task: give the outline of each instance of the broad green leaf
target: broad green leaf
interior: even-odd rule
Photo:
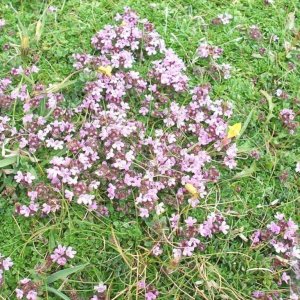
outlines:
[[[269,108],[269,111],[266,122],[269,122],[274,116],[273,111],[275,107],[275,105],[272,100],[272,96],[267,93],[266,91],[262,90],[260,90],[260,93],[267,99]]]
[[[254,161],[249,168],[247,167],[246,167],[240,172],[236,174],[233,178],[234,179],[238,179],[246,177],[250,177],[252,174],[256,172],[257,167],[256,166],[256,162]]]
[[[48,287],[46,288],[48,292],[50,292],[54,294],[62,299],[67,300],[71,300],[70,298],[63,293],[56,289],[51,287]]]
[[[0,168],[2,168],[10,165],[16,162],[17,160],[17,156],[13,156],[11,157],[10,157],[0,160]]]
[[[88,264],[89,263],[81,265],[74,267],[72,267],[67,269],[61,270],[48,276],[46,280],[46,283],[49,284],[54,282],[58,280],[62,280],[66,278],[70,275],[79,271],[80,271],[85,268]]]
[[[261,54],[257,53],[253,53],[252,56],[252,57],[260,59],[263,59],[264,58]]]
[[[247,118],[242,127],[239,134],[236,138],[237,141],[240,138],[247,128],[251,120],[253,113],[254,109],[252,109],[247,117]]]
[[[289,30],[293,30],[295,27],[295,12],[292,12],[287,15],[286,29]]]

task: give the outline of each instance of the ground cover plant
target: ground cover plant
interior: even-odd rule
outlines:
[[[300,253],[298,240],[300,168],[299,137],[299,96],[300,29],[298,17],[298,1],[130,1],[4,1],[0,2],[0,110],[1,179],[0,214],[0,299],[294,299],[299,299]]]

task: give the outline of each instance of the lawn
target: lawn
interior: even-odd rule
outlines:
[[[207,300],[258,299],[298,299],[300,278],[299,224],[300,192],[300,91],[300,1],[270,0],[217,1],[192,0],[138,1],[98,0],[0,0],[0,227],[0,299],[83,299],[203,299]],[[117,25],[121,33],[132,27],[144,28],[130,33],[135,34],[124,52],[108,45],[115,33],[108,24]],[[131,10],[115,20],[116,14],[124,14],[124,7],[130,7],[140,18],[136,25]],[[200,85],[191,96],[190,90]],[[106,34],[97,34],[106,27]],[[133,47],[135,39],[141,42]]]

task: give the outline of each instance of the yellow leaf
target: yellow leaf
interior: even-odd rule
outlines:
[[[41,37],[42,33],[43,25],[41,21],[39,20],[36,25],[36,40],[39,41]]]
[[[192,185],[193,184],[188,183],[185,185],[185,189],[194,197],[192,198],[197,198],[199,195],[197,188]]]
[[[25,56],[28,54],[29,50],[29,37],[26,35],[22,36],[21,37],[21,48],[20,46],[21,53],[24,57]]]
[[[101,66],[99,67],[98,67],[97,71],[100,73],[102,73],[106,75],[107,76],[111,77],[112,75],[112,67],[110,66]]]
[[[241,123],[237,123],[232,126],[229,126],[229,128],[227,138],[232,138],[238,136],[241,130],[242,125]]]

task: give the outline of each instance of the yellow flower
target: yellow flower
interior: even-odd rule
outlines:
[[[112,75],[112,67],[110,66],[99,66],[97,70],[98,72],[106,75],[107,76],[111,77]]]
[[[232,126],[229,126],[229,128],[227,138],[232,138],[238,136],[241,130],[242,125],[241,123],[237,123]]]
[[[185,189],[191,194],[193,198],[198,198],[199,194],[197,188],[192,185],[193,184],[188,183],[185,185]]]
[[[127,26],[127,23],[124,21],[122,21],[121,26]]]

